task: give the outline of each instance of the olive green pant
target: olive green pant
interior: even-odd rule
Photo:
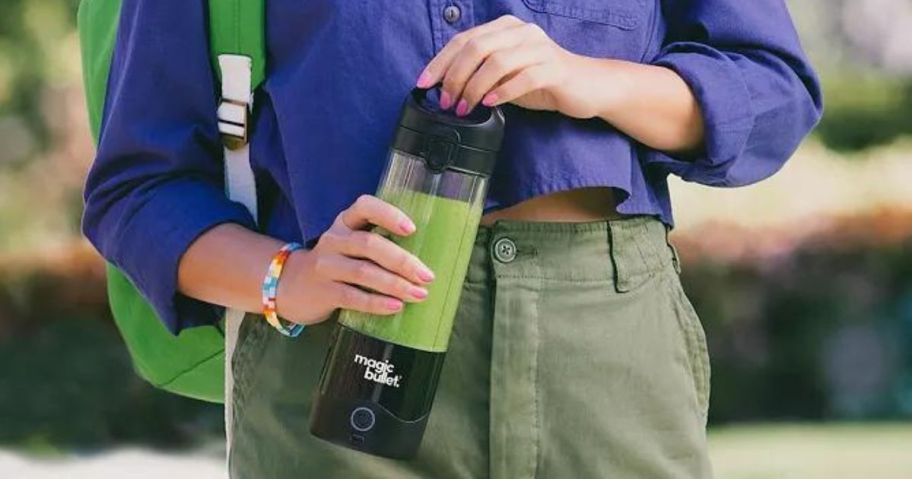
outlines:
[[[297,339],[284,338],[256,316],[245,318],[233,363],[235,377],[233,439],[229,463],[233,479],[302,478],[620,478],[709,478],[711,474],[706,448],[705,427],[709,390],[709,366],[703,328],[679,285],[676,256],[666,241],[666,228],[655,219],[640,217],[615,221],[565,224],[555,223],[501,222],[479,231],[431,417],[419,454],[411,462],[382,459],[324,442],[308,434],[309,412],[334,321],[311,327]]]

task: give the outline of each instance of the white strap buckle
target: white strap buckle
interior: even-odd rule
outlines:
[[[232,150],[236,150],[247,144],[249,139],[249,122],[253,104],[251,89],[251,81],[252,61],[248,56],[224,54],[218,57],[219,66],[221,71],[221,99],[217,112],[219,129],[225,147]]]
[[[223,143],[226,147],[232,150],[236,150],[242,147],[248,143],[249,113],[249,105],[231,100],[223,99],[218,108],[218,124]]]

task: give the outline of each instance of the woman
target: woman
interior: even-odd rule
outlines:
[[[247,310],[233,366],[236,381],[230,467],[237,478],[336,477],[523,477],[710,478],[705,441],[709,372],[702,329],[678,282],[676,256],[665,240],[672,220],[667,174],[708,185],[736,186],[758,181],[777,171],[820,117],[820,86],[803,53],[782,0],[591,0],[267,1],[268,80],[257,97],[251,153],[260,189],[260,221],[257,226],[242,207],[224,199],[215,112],[215,87],[207,59],[205,3],[135,0],[124,3],[98,156],[87,183],[84,231],[104,255],[132,278],[173,332],[218,318],[216,304]],[[415,81],[423,88],[442,82],[441,106],[463,116],[480,104],[505,106],[508,129],[475,247],[434,409],[421,450],[413,462],[380,459],[318,441],[306,432],[312,394],[326,350],[333,311],[341,307],[387,315],[424,298],[434,275],[419,260],[366,229],[375,224],[399,235],[411,235],[416,227],[401,211],[373,197],[401,101]],[[308,327],[296,340],[278,334],[260,315],[260,288],[266,267],[284,242],[303,241],[308,247],[292,254],[279,281],[278,315]]]

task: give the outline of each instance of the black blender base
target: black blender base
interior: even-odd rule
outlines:
[[[336,329],[332,345],[329,350],[311,411],[310,430],[315,437],[371,454],[390,458],[407,459],[416,456],[427,423],[446,353],[424,351],[380,340],[339,324]]]
[[[416,455],[428,420],[428,414],[415,421],[404,421],[394,416],[379,404],[361,400],[349,400],[326,397],[322,397],[316,404],[311,416],[310,432],[315,436],[338,445],[370,454],[395,459],[410,459]]]

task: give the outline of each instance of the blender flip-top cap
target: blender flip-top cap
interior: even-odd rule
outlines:
[[[489,177],[493,171],[504,134],[505,117],[499,107],[490,108],[479,105],[468,116],[458,117],[451,113],[440,109],[436,102],[427,98],[427,90],[415,88],[405,101],[393,145],[394,149],[425,158],[429,168],[436,170],[452,169]]]

